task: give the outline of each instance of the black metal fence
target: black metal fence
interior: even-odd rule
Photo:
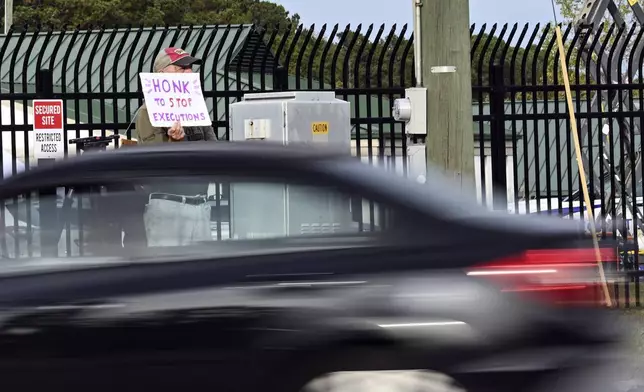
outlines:
[[[579,176],[569,112],[566,102],[554,26],[494,26],[488,30],[484,25],[473,38],[474,121],[481,136],[489,126],[491,173],[480,171],[485,185],[487,176],[494,178],[497,185],[508,190],[493,196],[501,199],[500,205],[509,202],[509,209],[520,213],[550,213],[587,221]],[[589,34],[593,26],[575,31],[569,26],[563,28],[566,55],[584,167],[601,238],[616,240],[620,243],[617,270],[628,273],[630,284],[615,286],[615,295],[628,306],[640,305],[639,260],[643,222],[641,212],[644,193],[641,131],[644,101],[644,85],[641,78],[644,60],[642,56],[644,29],[637,26],[601,25],[597,34]],[[485,139],[479,138],[481,149]],[[482,198],[491,196],[484,191]]]
[[[179,46],[205,60],[199,70],[206,99],[219,138],[228,138],[228,106],[249,91],[329,90],[351,103],[353,140],[355,155],[405,172],[407,148],[402,125],[391,118],[391,104],[414,84],[413,39],[407,26],[321,26],[298,26],[279,28],[244,25],[193,26],[54,31],[46,29],[15,29],[0,38],[0,121],[3,125],[0,145],[5,175],[17,172],[21,161],[30,168],[29,104],[33,98],[62,98],[65,104],[67,138],[83,137],[91,133],[103,135],[118,133],[134,139],[133,116],[142,101],[138,73],[151,70],[154,55],[165,46]],[[579,195],[580,184],[553,25],[514,25],[472,26],[473,136],[475,140],[477,181],[483,204],[491,202],[493,185],[508,190],[494,195],[497,202],[518,213],[548,212],[584,220],[584,205]],[[643,193],[640,127],[644,102],[643,61],[641,56],[643,29],[636,26],[601,25],[602,34],[594,36],[564,26],[564,40],[582,149],[596,214],[612,218],[600,226],[602,238],[623,239],[621,271],[638,271],[640,250],[634,228],[644,224],[636,212]],[[620,289],[627,297],[627,303],[639,304],[639,279],[634,279],[632,284]],[[626,192],[635,196],[633,205],[613,202],[626,199]]]
[[[10,146],[2,145],[11,151],[11,160],[30,150],[27,120],[30,101],[45,94],[36,87],[38,70],[51,70],[53,86],[41,86],[54,92],[49,97],[64,99],[67,118],[68,137],[80,137],[92,131],[98,134],[122,133],[131,138],[137,136],[132,124],[134,113],[142,102],[138,72],[151,70],[154,57],[164,46],[180,46],[205,61],[200,70],[205,95],[219,138],[228,139],[228,106],[249,91],[322,90],[335,91],[339,97],[352,103],[352,131],[358,154],[368,156],[403,156],[405,151],[401,125],[392,120],[390,108],[393,100],[404,95],[404,87],[412,84],[412,43],[405,38],[406,26],[401,29],[369,26],[364,32],[360,26],[355,30],[321,27],[268,28],[248,25],[200,26],[56,31],[32,29],[13,30],[5,37],[1,37],[0,56],[0,101],[6,106],[21,104],[18,109],[5,110],[0,116],[4,131],[11,134]]]

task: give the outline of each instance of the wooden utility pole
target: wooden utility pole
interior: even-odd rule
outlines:
[[[415,22],[419,28],[421,69],[422,85],[428,89],[427,110],[427,122],[428,126],[426,144],[428,165],[443,171],[450,177],[454,174],[456,181],[468,187],[473,186],[474,176],[474,146],[473,133],[470,40],[469,21],[469,0],[414,0]]]

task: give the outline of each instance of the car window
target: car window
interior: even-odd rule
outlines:
[[[152,257],[158,249],[174,249],[176,254],[194,251],[217,253],[217,244],[238,244],[240,248],[251,246],[271,246],[275,241],[293,239],[315,239],[333,245],[343,238],[375,238],[383,233],[387,226],[388,209],[360,195],[349,194],[329,186],[241,177],[200,177],[190,178],[168,177],[164,178],[151,178],[77,186],[70,184],[53,189],[40,189],[5,200],[1,216],[0,251],[3,258],[24,258],[49,256],[58,259],[82,256],[104,257],[136,255],[141,258]],[[282,246],[290,246],[288,242],[281,241]],[[205,243],[213,246],[204,248]]]

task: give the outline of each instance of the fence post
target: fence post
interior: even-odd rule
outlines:
[[[57,232],[58,212],[57,213],[56,188],[51,189],[40,189],[39,194],[40,228],[41,256],[46,257],[54,257],[58,256],[58,244],[59,236]],[[54,97],[53,86],[53,74],[51,70],[47,69],[39,69],[36,75],[36,96],[40,99],[50,99]],[[54,162],[54,159],[38,159],[38,166],[48,165]]]
[[[287,69],[283,66],[280,65],[275,68],[273,83],[273,87],[274,91],[283,91],[287,90],[288,86],[288,74]]]
[[[503,78],[504,70],[503,66],[495,63],[491,68],[491,82],[490,109],[492,118],[491,125],[490,145],[493,188],[493,204],[495,209],[502,210],[507,210],[507,187],[506,164],[505,117],[505,95],[506,91]]]

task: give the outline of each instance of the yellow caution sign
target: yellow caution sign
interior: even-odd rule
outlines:
[[[313,122],[311,126],[312,132],[315,135],[329,134],[329,123],[327,122]]]
[[[631,5],[629,6],[633,6],[638,3],[638,0],[628,0],[628,3]]]

